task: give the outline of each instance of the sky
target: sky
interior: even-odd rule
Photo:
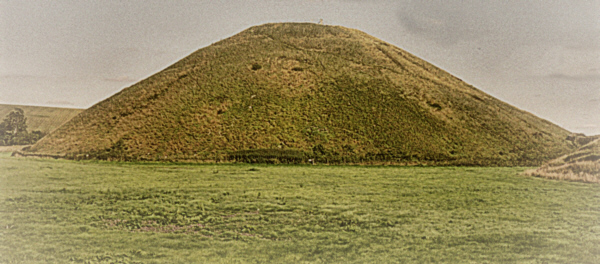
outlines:
[[[317,22],[321,19],[328,25],[338,25],[358,29],[403,49],[443,69],[495,97],[552,122],[570,131],[590,135],[600,134],[600,0],[488,0],[414,0],[229,0],[225,1],[103,0],[0,0],[0,104],[12,104],[87,108],[125,88],[156,73],[196,50],[234,35],[251,26],[274,22]]]

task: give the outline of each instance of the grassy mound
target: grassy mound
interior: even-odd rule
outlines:
[[[398,48],[359,31],[338,26],[286,23],[252,27],[230,38],[201,49],[162,71],[93,106],[30,148],[30,154],[85,159],[167,161],[242,161],[275,160],[280,162],[305,163],[310,159],[322,163],[355,163],[498,165],[538,165],[574,150],[576,146],[566,140],[569,132],[529,113],[519,110],[486,94],[444,71]]]
[[[581,147],[574,152],[560,157],[545,164],[538,169],[527,172],[528,175],[556,179],[574,181],[591,182],[600,183],[600,136],[595,136],[595,140]]]

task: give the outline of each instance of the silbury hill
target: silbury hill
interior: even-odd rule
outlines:
[[[576,144],[566,140],[569,132],[551,123],[496,99],[442,70],[394,46],[359,31],[342,27],[311,24],[284,23],[255,26],[234,36],[201,49],[154,75],[124,90],[86,110],[34,145],[24,154],[47,155],[78,159],[136,160],[149,161],[225,161],[306,163],[310,160],[323,163],[475,165],[538,165],[576,149]]]

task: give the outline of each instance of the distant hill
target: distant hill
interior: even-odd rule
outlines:
[[[545,164],[538,169],[527,172],[529,175],[554,179],[568,180],[572,181],[593,182],[600,183],[600,136],[586,138],[592,141],[573,152],[553,160]]]
[[[29,154],[116,160],[185,161],[305,162],[397,164],[514,165],[536,165],[573,151],[577,145],[564,139],[571,133],[551,123],[496,99],[442,70],[401,49],[359,31],[342,27],[311,24],[284,23],[255,26],[229,38],[199,50],[162,71],[124,90],[86,110],[37,143],[29,150]]]
[[[0,104],[0,122],[13,110],[16,108],[20,108],[24,110],[25,117],[27,118],[28,131],[38,130],[47,133],[51,132],[84,110],[85,109],[64,108],[50,107],[32,106],[14,105]]]

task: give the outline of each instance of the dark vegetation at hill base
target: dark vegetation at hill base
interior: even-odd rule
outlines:
[[[256,26],[198,51],[160,72],[91,107],[37,143],[24,154],[47,155],[76,159],[94,159],[140,161],[222,161],[307,163],[309,159],[320,163],[474,165],[537,165],[575,150],[579,145],[566,139],[571,133],[551,123],[497,100],[444,71],[396,47],[356,30],[335,26],[287,23]]]

